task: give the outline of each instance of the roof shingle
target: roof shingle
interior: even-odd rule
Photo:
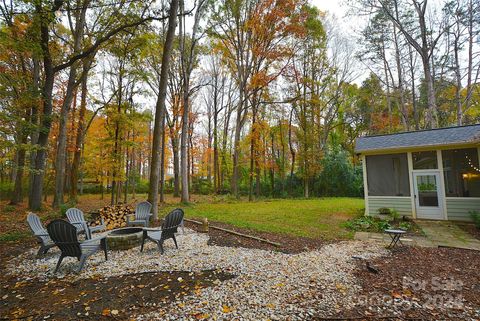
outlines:
[[[356,140],[355,151],[357,153],[372,151],[386,150],[415,147],[423,147],[438,146],[456,144],[480,142],[480,124],[475,125],[461,126],[417,131],[405,132],[393,134],[360,137]]]

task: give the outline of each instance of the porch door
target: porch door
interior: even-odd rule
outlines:
[[[441,188],[440,171],[415,171],[413,174],[415,198],[417,218],[424,219],[433,219],[437,220],[444,219],[443,206],[443,189]]]

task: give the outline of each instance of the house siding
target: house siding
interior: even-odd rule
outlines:
[[[474,211],[480,212],[480,198],[447,198],[446,201],[448,219],[456,221],[471,221],[471,218],[469,212]]]
[[[394,209],[398,211],[400,215],[410,217],[412,217],[412,205],[410,197],[391,197],[393,198],[385,197],[379,197],[369,196],[367,200],[368,204],[368,215],[378,215],[378,209],[384,207]]]

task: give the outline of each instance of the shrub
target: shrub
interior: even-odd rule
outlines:
[[[389,222],[381,219],[369,216],[363,216],[352,220],[348,221],[343,225],[347,228],[354,231],[361,231],[378,232],[382,232],[386,229],[392,228]]]
[[[65,217],[66,216],[66,212],[68,209],[76,206],[76,203],[73,201],[69,201],[65,203],[60,205],[59,208],[59,210],[61,217]]]
[[[390,209],[390,216],[393,221],[398,221],[400,219],[400,215],[396,209]]]
[[[412,224],[409,222],[400,222],[399,224],[399,228],[403,230],[410,230],[412,228]]]
[[[476,227],[480,229],[480,213],[476,211],[470,211],[469,213]]]
[[[9,213],[14,212],[16,209],[16,207],[12,205],[5,205],[3,209],[4,212]]]
[[[377,210],[379,214],[384,215],[390,215],[391,213],[391,209],[389,208],[384,207],[382,208],[378,208],[378,210]]]

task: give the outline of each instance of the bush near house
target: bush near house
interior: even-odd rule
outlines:
[[[384,218],[371,216],[364,216],[353,219],[346,222],[344,226],[352,231],[375,232],[379,233],[384,231],[386,229],[401,229],[409,232],[416,233],[421,232],[421,229],[413,222],[409,220],[405,217],[401,217],[397,210],[388,208],[379,208],[378,211],[380,215],[388,215],[388,218]]]
[[[469,212],[472,219],[475,225],[479,230],[480,228],[480,213],[476,211],[473,211]]]

